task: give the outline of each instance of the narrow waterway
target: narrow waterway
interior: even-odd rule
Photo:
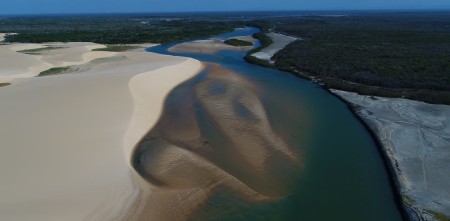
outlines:
[[[133,165],[140,174],[155,187],[154,196],[159,204],[155,209],[163,219],[214,220],[294,220],[317,221],[402,221],[399,209],[395,202],[387,171],[375,143],[365,128],[352,114],[346,105],[323,89],[312,83],[283,72],[250,64],[242,60],[246,52],[232,51],[220,51],[214,54],[174,53],[167,51],[173,44],[148,48],[149,52],[190,57],[208,63],[207,68],[197,76],[174,89],[167,98],[163,115],[157,124],[140,143],[134,152]],[[228,37],[250,35],[258,31],[254,28],[244,28],[218,37]]]

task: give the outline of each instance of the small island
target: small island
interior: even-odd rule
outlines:
[[[251,42],[246,41],[237,39],[232,38],[234,39],[229,39],[224,41],[225,44],[231,45],[236,47],[245,46],[253,46],[253,43]]]

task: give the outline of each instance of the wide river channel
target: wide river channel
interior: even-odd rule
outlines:
[[[173,53],[168,50],[176,44],[166,44],[147,49],[147,51],[162,54],[189,57],[205,62],[207,67],[198,75],[174,89],[167,98],[163,115],[157,124],[141,142],[134,152],[133,165],[139,173],[158,189],[154,197],[161,197],[159,211],[167,209],[160,217],[171,219],[206,220],[288,220],[311,221],[398,221],[403,220],[394,196],[394,191],[378,148],[370,134],[343,102],[319,86],[285,72],[249,64],[243,58],[246,52],[225,50],[210,54],[186,53]],[[251,35],[259,31],[255,28],[243,28],[213,38],[224,38]]]

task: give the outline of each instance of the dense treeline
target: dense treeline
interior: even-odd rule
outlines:
[[[11,35],[6,38],[6,42],[28,42],[32,43],[53,42],[93,42],[105,44],[122,44],[152,42],[155,43],[165,43],[215,35],[231,31],[235,28],[243,25],[241,22],[196,20],[185,18],[166,18],[122,16],[115,17],[101,16],[97,17],[81,16],[75,17],[40,17],[36,18],[30,17],[8,18],[0,19],[0,32],[4,32],[19,33],[19,35]]]
[[[274,56],[277,68],[299,72],[305,72],[322,82],[331,87],[362,92],[370,92],[375,95],[389,94],[389,96],[401,96],[433,103],[450,103],[450,30],[450,14],[431,13],[429,14],[399,14],[365,15],[342,17],[309,17],[301,19],[276,20],[276,31],[297,36],[303,39],[292,43]],[[363,87],[364,85],[373,87]]]

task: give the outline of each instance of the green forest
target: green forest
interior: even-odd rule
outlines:
[[[437,13],[407,14],[376,14],[335,17],[328,17],[310,16],[299,19],[284,19],[270,21],[278,32],[296,36],[303,39],[292,43],[278,53],[274,57],[276,67],[298,73],[305,73],[324,83],[327,87],[355,91],[366,94],[396,97],[405,97],[432,103],[450,103],[450,15]]]
[[[113,44],[150,43],[165,43],[174,42],[197,38],[210,36],[232,31],[235,28],[243,25],[241,22],[200,19],[178,18],[163,18],[148,16],[77,16],[73,17],[67,16],[31,17],[10,17],[0,19],[0,32],[7,33],[18,33],[18,35],[11,35],[6,37],[6,42],[21,42],[32,43],[55,42],[92,42],[104,44]]]

